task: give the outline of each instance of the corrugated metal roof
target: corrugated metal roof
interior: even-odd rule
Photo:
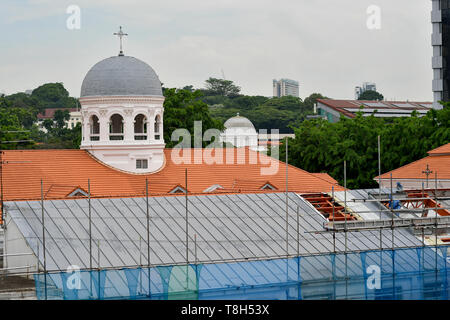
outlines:
[[[195,250],[197,253],[197,261],[205,263],[252,259],[267,259],[286,256],[286,212],[285,193],[272,193],[268,194],[245,194],[189,196],[188,206],[189,212],[189,262],[194,262]],[[91,199],[92,225],[92,251],[93,267],[98,267],[98,243],[100,250],[100,268],[142,265],[147,265],[146,206],[146,198],[117,198],[115,199]],[[89,240],[88,199],[75,199],[73,200],[44,200],[46,238],[47,270],[65,270],[70,265],[76,265],[82,268],[89,268]],[[150,259],[152,265],[181,264],[186,262],[185,227],[185,197],[150,197],[149,201],[150,215]],[[299,254],[305,256],[333,252],[333,235],[329,233],[313,233],[322,229],[325,218],[300,196],[294,193],[289,193],[289,255],[297,255],[297,206],[299,210]],[[39,260],[43,263],[41,212],[41,203],[37,201],[6,202],[8,217],[16,224],[34,253],[39,255]],[[348,232],[348,251],[376,250],[380,247],[379,231]],[[398,228],[395,232],[395,247],[418,246],[422,243],[406,230]],[[392,248],[390,230],[383,230],[383,249]],[[344,234],[336,234],[336,247],[338,252],[344,252]],[[194,234],[197,238],[197,250],[194,245]]]

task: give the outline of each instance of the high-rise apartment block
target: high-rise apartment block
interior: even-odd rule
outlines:
[[[276,97],[290,96],[299,97],[299,84],[297,81],[288,79],[282,79],[278,80],[274,79],[273,82],[273,96]]]
[[[433,55],[432,59],[433,77],[432,87],[434,98],[433,108],[440,109],[443,107],[439,104],[439,101],[449,101],[449,97],[450,75],[448,67],[449,67],[450,49],[450,0],[432,0],[432,9],[431,18],[433,31],[432,36]]]
[[[375,83],[365,82],[364,82],[361,88],[360,86],[355,87],[355,99],[358,100],[361,94],[365,92],[366,91],[377,91]]]

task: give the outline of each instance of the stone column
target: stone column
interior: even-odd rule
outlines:
[[[155,133],[154,129],[155,117],[153,112],[150,112],[148,116],[148,129],[147,127],[148,135],[148,139],[150,142],[154,142],[155,138]]]
[[[102,117],[102,118],[99,119],[100,138],[100,141],[107,142],[105,141],[109,141],[109,120]]]
[[[90,140],[90,123],[88,118],[86,122],[86,119],[83,123],[82,140],[82,141],[89,142]]]
[[[131,142],[134,141],[134,120],[128,113],[124,119],[124,140],[127,141]]]
[[[147,117],[146,126],[147,124],[147,131],[146,133],[147,137],[147,141],[152,141],[153,139],[153,135],[152,120],[151,120],[152,118]]]
[[[160,115],[160,121],[159,130],[160,140],[158,140],[164,142],[164,133],[163,118],[163,114]]]

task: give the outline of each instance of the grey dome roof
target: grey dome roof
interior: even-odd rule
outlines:
[[[116,96],[123,95],[127,96],[144,95],[162,96],[162,90],[161,83],[155,71],[146,63],[140,60],[130,56],[115,56],[103,60],[94,65],[88,72],[85,77],[82,84],[80,97],[95,96]]]
[[[225,128],[250,128],[255,129],[254,126],[250,120],[244,117],[238,115],[236,116],[231,118],[227,120],[224,124]]]

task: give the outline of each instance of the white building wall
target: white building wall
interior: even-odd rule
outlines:
[[[80,148],[89,151],[92,155],[105,164],[117,169],[131,173],[150,173],[155,172],[162,168],[165,162],[164,151],[165,145],[164,141],[163,114],[163,107],[164,97],[125,97],[103,97],[81,98],[80,102],[82,106],[82,121],[83,125],[82,140]],[[120,115],[123,119],[123,140],[111,140],[110,125],[111,117],[116,114]],[[134,129],[135,117],[143,114],[146,118],[147,132],[135,134]],[[92,129],[91,120],[94,115],[99,119],[100,134],[93,134]],[[137,168],[137,160],[147,160],[148,168]],[[159,117],[159,135],[155,131],[155,120]],[[146,136],[145,140],[137,140],[134,136]]]

